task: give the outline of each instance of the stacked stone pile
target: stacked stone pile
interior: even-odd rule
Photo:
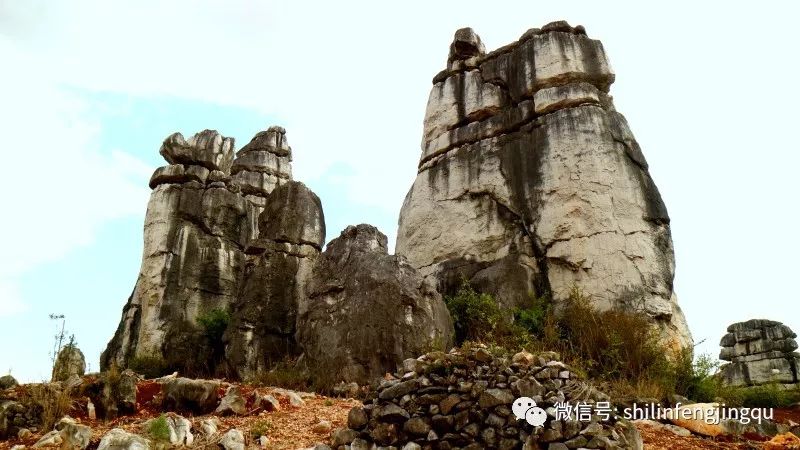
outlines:
[[[720,342],[722,349],[718,358],[730,362],[721,367],[721,374],[726,383],[736,386],[751,386],[769,383],[794,384],[799,383],[798,372],[800,365],[800,353],[796,352],[798,345],[795,339],[798,335],[781,322],[763,319],[754,319],[744,322],[734,323],[727,328],[728,333],[724,335]]]
[[[584,401],[591,405],[609,398],[581,380],[552,351],[535,356],[528,353],[519,353],[511,359],[495,356],[482,347],[465,350],[454,350],[449,353],[431,352],[419,358],[405,360],[401,369],[393,377],[382,382],[371,400],[351,410],[348,419],[348,428],[335,431],[332,442],[334,448],[367,449],[373,444],[408,449],[493,448],[504,449],[637,448],[642,448],[641,437],[630,422],[615,419],[613,414],[606,418],[595,414],[586,423],[575,418],[555,420],[557,403],[575,405]],[[529,397],[548,414],[543,426],[535,427],[516,417],[512,411],[512,404],[518,397]]]

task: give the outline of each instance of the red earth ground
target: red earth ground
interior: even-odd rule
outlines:
[[[232,428],[241,429],[249,443],[254,443],[250,430],[256,428],[267,429],[267,450],[307,448],[318,442],[329,442],[330,432],[314,431],[314,426],[323,420],[331,423],[333,429],[346,426],[348,411],[361,403],[356,399],[329,398],[318,394],[306,399],[304,405],[296,407],[289,404],[288,398],[275,394],[280,402],[280,410],[269,412],[254,408],[248,401],[248,415],[219,417],[221,433]],[[89,420],[85,404],[76,403],[70,415],[93,429],[93,436],[89,449],[96,448],[102,436],[112,428],[121,428],[129,432],[142,433],[142,424],[147,420],[162,415],[158,397],[160,386],[152,380],[139,382],[137,397],[138,412],[134,415],[126,416],[111,421]],[[754,439],[704,438],[696,436],[680,437],[666,430],[640,424],[638,428],[643,438],[645,450],[739,450],[764,448],[764,443]],[[800,423],[800,410],[775,409],[775,420],[784,423]],[[40,432],[24,440],[14,439],[0,442],[0,450],[8,449],[21,443],[29,447],[44,434]],[[251,398],[254,389],[264,394],[271,393],[273,389],[242,385],[241,391],[245,398]],[[216,447],[215,443],[197,441],[195,448]],[[192,417],[185,415],[196,423],[207,416]]]

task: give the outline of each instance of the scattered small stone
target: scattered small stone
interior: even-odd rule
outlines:
[[[23,440],[25,440],[31,437],[32,437],[33,433],[29,429],[25,428],[20,428],[17,434],[18,439]]]
[[[220,445],[222,445],[225,450],[245,450],[245,441],[244,436],[241,431],[236,429],[232,429],[225,433],[220,441]]]
[[[360,435],[357,431],[347,428],[341,428],[334,431],[331,441],[332,444],[335,448],[341,445],[349,445]]]
[[[115,428],[106,433],[101,440],[97,450],[150,450],[150,445],[147,440],[142,437],[125,431],[119,428]]]
[[[365,411],[363,407],[353,407],[348,414],[348,427],[355,430],[358,430],[365,426],[369,420]]]
[[[316,424],[312,427],[312,431],[316,433],[325,434],[330,433],[332,426],[331,422],[326,420],[322,420]]]
[[[214,417],[210,418],[202,419],[200,426],[200,432],[204,435],[208,437],[212,436],[218,433],[218,431],[220,424],[219,420]]]
[[[225,394],[215,412],[221,415],[229,415],[233,414],[238,415],[243,415],[247,413],[245,398],[242,397],[240,387],[233,385],[227,389]]]
[[[46,447],[58,446],[62,443],[62,439],[59,431],[55,430],[48,433],[43,436],[34,444],[33,444],[32,448],[36,449]]]

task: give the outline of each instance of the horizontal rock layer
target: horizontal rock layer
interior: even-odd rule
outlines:
[[[519,41],[485,55],[474,32],[460,30],[456,35],[447,69],[436,76],[426,109],[419,173],[404,202],[399,221],[396,250],[425,275],[435,277],[443,294],[451,293],[463,277],[490,290],[508,308],[528,306],[530,291],[540,295],[551,294],[557,304],[567,298],[575,284],[600,308],[620,307],[645,311],[658,326],[665,341],[675,349],[691,345],[691,336],[673,291],[674,259],[667,211],[648,171],[647,163],[624,117],[615,111],[608,89],[614,78],[601,43],[585,36],[585,30],[559,22],[527,32]],[[514,280],[514,289],[504,286],[505,280]]]
[[[264,197],[276,187],[291,180],[290,151],[282,128],[274,127],[259,134],[234,158],[234,141],[208,129],[186,140],[180,133],[169,135],[159,151],[170,164],[156,169],[150,181],[152,192],[145,217],[143,258],[139,276],[133,291],[125,306],[119,327],[101,358],[101,366],[106,367],[113,363],[126,368],[135,358],[158,358],[177,365],[192,359],[179,354],[188,350],[197,355],[213,350],[207,348],[197,319],[215,310],[228,311],[240,293],[246,264],[245,250],[258,236],[258,229],[268,221],[258,219],[265,205]],[[192,361],[197,367],[207,365],[208,361]]]
[[[718,358],[731,362],[720,367],[720,373],[727,384],[738,386],[749,386],[770,383],[792,384],[800,382],[798,371],[800,367],[800,354],[794,351],[799,347],[795,339],[797,335],[790,328],[780,322],[762,319],[755,319],[733,324],[728,327],[728,333],[723,336],[720,342],[722,349]]]

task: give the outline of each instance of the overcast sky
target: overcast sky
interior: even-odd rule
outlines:
[[[294,153],[294,177],[308,184],[323,199],[330,240],[347,224],[374,223],[394,241],[398,211],[416,173],[423,114],[433,76],[444,67],[454,30],[472,25],[490,50],[517,39],[525,30],[559,19],[585,25],[590,36],[603,41],[618,78],[610,90],[642,147],[671,215],[677,265],[676,290],[692,331],[701,352],[719,353],[718,342],[729,323],[756,317],[777,319],[800,331],[798,197],[800,93],[796,2],[648,2],[413,2],[205,2],[140,0],[135,2],[0,0],[0,131],[2,135],[3,218],[0,222],[0,370],[29,381],[47,378],[54,326],[47,314],[63,313],[93,369],[119,321],[121,309],[135,282],[141,258],[142,223],[149,191],[147,181],[154,168],[164,164],[157,152],[163,138],[175,130],[188,135],[209,127],[236,138],[239,148],[257,132],[275,123],[286,127]]]

